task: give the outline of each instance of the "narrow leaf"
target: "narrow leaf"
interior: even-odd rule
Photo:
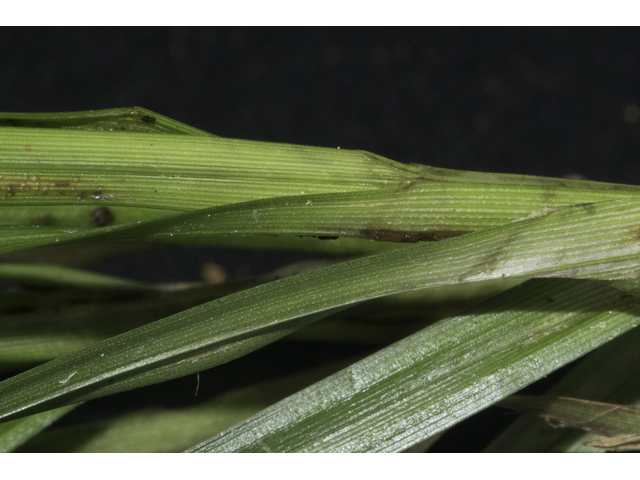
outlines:
[[[124,240],[193,243],[218,245],[226,241],[230,243],[253,237],[253,245],[262,246],[267,235],[306,237],[318,237],[325,240],[346,237],[379,241],[407,243],[429,240],[440,240],[515,221],[545,208],[604,201],[638,195],[635,191],[604,188],[590,188],[589,184],[555,188],[550,194],[550,186],[466,183],[436,183],[415,179],[409,187],[401,186],[370,191],[310,195],[295,195],[250,201],[170,215],[166,205],[161,209],[123,207],[67,206],[18,206],[10,209],[4,226],[0,225],[0,253],[22,248],[76,242]],[[277,242],[292,242],[278,237]]]
[[[194,452],[257,452],[261,451],[298,452],[361,452],[402,451],[431,437],[529,384],[640,323],[640,299],[598,282],[567,280],[534,280],[506,292],[470,310],[467,314],[441,321],[284,400],[193,448]]]
[[[401,292],[454,284],[512,277],[540,276],[544,277],[561,276],[604,279],[625,278],[638,274],[638,255],[640,248],[635,232],[640,221],[640,202],[631,200],[621,200],[548,212],[541,216],[437,243],[429,243],[347,262],[246,290],[172,316],[55,360],[0,383],[0,419],[25,415],[70,403],[74,403],[186,375],[229,361],[274,341],[333,312],[362,301]]]
[[[27,128],[45,128],[113,132],[162,133],[183,134],[199,136],[216,136],[140,107],[132,107],[74,112],[34,113],[0,113],[0,127]]]
[[[116,284],[118,288],[98,289],[88,287],[80,293],[75,290],[56,290],[50,294],[25,292],[0,295],[0,370],[16,369],[30,364],[41,363],[99,342],[105,339],[223,296],[268,282],[309,271],[325,266],[332,262],[318,261],[289,265],[275,271],[245,279],[231,280],[218,284],[197,284],[186,288],[182,286],[141,284],[143,288],[132,290]],[[72,274],[87,278],[89,282],[96,280],[89,273],[70,269],[64,269]],[[112,277],[106,277],[116,281],[121,280],[126,287],[128,281]],[[97,276],[98,280],[103,281],[102,276]]]
[[[640,406],[640,385],[637,381],[640,371],[640,350],[638,346],[640,339],[640,329],[636,328],[601,347],[589,355],[547,392],[546,395],[589,399],[599,402]],[[486,448],[487,452],[595,452],[594,448],[583,446],[584,442],[595,439],[596,435],[574,429],[552,428],[540,418],[532,416],[522,416],[515,421]]]
[[[0,279],[18,281],[29,285],[57,287],[70,287],[88,289],[153,290],[158,288],[151,285],[126,279],[76,269],[57,265],[37,264],[0,263]]]
[[[179,452],[240,421],[341,368],[345,363],[341,362],[316,369],[260,383],[238,390],[225,393],[212,400],[193,407],[178,409],[147,409],[133,412],[111,419],[46,430],[26,443],[19,451],[28,452]]]
[[[114,132],[97,132],[33,128],[0,128],[0,166],[2,170],[0,189],[3,206],[34,205],[82,205],[144,207],[184,211],[268,197],[367,190],[396,186],[399,182],[418,178],[417,167],[408,166],[365,152],[226,139],[206,136]]]

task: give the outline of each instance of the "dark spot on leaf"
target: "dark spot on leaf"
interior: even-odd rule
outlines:
[[[115,219],[112,212],[106,207],[98,207],[93,210],[90,215],[92,222],[98,227],[105,227],[111,225]]]
[[[422,231],[411,231],[384,229],[377,229],[372,228],[359,231],[359,237],[372,240],[402,243],[416,243],[422,241],[438,241],[462,235],[470,232],[462,231],[450,231],[444,230]]]
[[[142,121],[146,123],[154,123],[156,122],[156,118],[150,115],[146,114],[145,113],[142,117]]]
[[[20,125],[20,121],[16,119],[8,118],[6,119],[0,119],[0,126],[9,126],[16,127]]]
[[[54,226],[56,223],[56,219],[54,216],[50,215],[37,215],[33,220],[33,225],[49,227]]]
[[[415,179],[413,179],[408,181],[400,183],[400,190],[407,190],[410,188],[415,184],[417,180]]]
[[[579,204],[575,205],[575,207],[585,209],[589,214],[593,214],[596,213],[597,209],[596,205],[593,203],[582,203],[584,204]]]

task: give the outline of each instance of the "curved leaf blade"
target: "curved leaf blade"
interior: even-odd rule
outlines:
[[[57,359],[0,383],[0,419],[26,415],[65,404],[78,402],[196,372],[223,363],[278,339],[334,311],[362,301],[405,291],[501,278],[536,276],[544,277],[561,276],[603,279],[629,278],[639,274],[640,243],[637,237],[637,226],[640,221],[640,201],[622,200],[545,212],[542,216],[436,243],[430,243],[343,263],[234,294],[126,333],[78,352]]]
[[[640,350],[638,346],[640,339],[640,329],[635,329],[604,345],[589,355],[547,392],[545,395],[582,398],[600,402],[640,406],[640,386],[637,381],[640,371]],[[539,418],[532,416],[522,416],[515,421],[487,447],[486,452],[597,452],[595,448],[584,446],[584,442],[598,438],[593,434],[573,429],[555,429]]]
[[[329,377],[192,448],[191,452],[367,452],[402,451],[433,436],[551,372],[640,323],[640,300],[603,283],[571,280],[532,280],[471,309],[467,314],[444,320]]]
[[[191,407],[179,409],[147,409],[136,411],[117,417],[100,421],[49,429],[32,438],[18,450],[21,452],[91,452],[95,453],[106,452],[179,452],[199,441],[203,441],[214,433],[219,432],[328,375],[333,373],[347,363],[341,362],[316,369],[260,383],[222,394],[207,402]]]

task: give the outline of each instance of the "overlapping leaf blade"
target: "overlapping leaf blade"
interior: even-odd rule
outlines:
[[[115,418],[64,427],[54,428],[42,433],[23,446],[19,451],[34,452],[179,452],[217,432],[221,431],[293,393],[333,373],[348,363],[338,362],[316,369],[263,382],[223,394],[196,406],[177,409],[147,409],[135,411]]]
[[[289,451],[318,452],[322,451],[359,452],[402,451],[435,435],[580,356],[612,338],[640,324],[640,299],[625,294],[603,283],[571,280],[532,280],[474,308],[464,315],[444,320],[367,358],[255,415],[192,449],[196,452],[240,452]]]
[[[442,246],[422,246],[354,262],[244,292],[177,315],[44,365],[0,385],[0,407],[8,419],[182,375],[227,361],[292,332],[329,313],[362,300],[420,288],[528,276],[555,276],[624,281],[616,285],[628,291],[639,275],[638,187],[457,171],[421,166],[405,166],[369,153],[219,139],[141,108],[62,114],[0,114],[0,189],[5,215],[0,215],[0,252],[81,241],[119,240],[168,241],[238,246],[305,247],[329,251],[343,249],[371,253],[397,247],[365,239],[401,242],[446,238],[511,222],[542,208],[532,219],[444,242]],[[363,450],[406,450],[428,440],[425,431],[411,433],[410,427],[400,442],[383,441]],[[634,302],[625,294],[600,284],[594,298]],[[615,311],[614,335],[634,325],[634,316]],[[333,444],[335,450],[353,450],[352,426],[348,426],[349,434]],[[548,356],[547,366],[589,349],[581,342],[574,352]],[[308,444],[311,437],[293,424],[293,440]],[[594,345],[607,340],[597,330],[587,336]],[[586,202],[605,202],[563,209],[553,207]],[[576,311],[575,325],[593,318]],[[465,408],[484,408],[487,399],[472,403]],[[266,439],[277,447],[279,432]],[[363,446],[375,428],[358,440]],[[395,408],[391,414],[407,421]],[[506,384],[494,400],[509,390]],[[395,361],[405,361],[399,352]]]
[[[541,216],[437,243],[428,243],[405,249],[343,263],[234,294],[162,320],[53,361],[0,383],[0,416],[10,418],[93,398],[188,374],[223,363],[280,338],[338,309],[365,300],[409,290],[508,277],[537,276],[563,276],[605,279],[633,278],[638,275],[640,247],[636,233],[640,217],[640,201],[621,200],[544,212]]]
[[[635,329],[604,345],[581,361],[577,366],[548,391],[546,395],[581,398],[601,402],[640,406],[640,385],[637,380],[640,373],[640,329]],[[576,429],[552,428],[543,420],[534,416],[521,416],[487,447],[487,452],[596,452],[596,449],[583,445],[586,441],[600,438],[596,435]]]
[[[244,279],[229,280],[217,285],[159,285],[142,284],[143,289],[124,291],[121,287],[96,290],[96,284],[88,283],[81,289],[9,293],[0,296],[0,371],[16,369],[50,360],[167,316],[238,291],[264,283],[313,270],[333,263],[315,261],[289,265],[271,273]],[[368,343],[384,345],[413,333],[429,323],[456,313],[467,307],[517,284],[519,280],[501,280],[408,292],[372,300],[334,315],[331,319],[297,331],[288,338],[293,340]],[[75,285],[75,278],[87,279],[87,272],[65,269],[74,274],[70,279],[60,275],[57,286]],[[45,268],[27,278],[40,284],[43,276],[51,281]],[[104,278],[97,276],[96,280],[102,283]]]
[[[90,233],[97,228],[130,224],[211,207],[283,196],[292,198],[215,210],[148,226],[152,233],[145,237],[145,230],[127,229],[128,239],[211,243],[216,245],[239,244],[331,248],[330,244],[289,238],[267,241],[258,235],[349,237],[400,242],[445,238],[518,219],[544,207],[602,201],[638,195],[639,187],[582,181],[466,172],[412,165],[404,165],[367,152],[219,139],[149,111],[137,108],[54,114],[0,114],[0,123],[22,127],[0,127],[0,198],[0,253],[69,241],[101,241]],[[356,242],[353,247],[376,252],[370,243]]]

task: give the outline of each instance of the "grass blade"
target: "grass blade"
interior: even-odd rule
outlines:
[[[130,280],[56,265],[34,264],[0,263],[0,279],[16,281],[26,284],[37,286],[60,287],[67,287],[104,290],[108,289],[129,290],[142,290],[146,291],[158,289],[159,287]]]
[[[184,211],[269,197],[378,189],[417,177],[417,167],[408,166],[365,152],[225,139],[216,137],[166,134],[154,135],[123,132],[94,132],[54,129],[0,128],[0,164],[3,174],[0,184],[3,206],[34,205],[79,205],[142,207]]]
[[[193,407],[178,409],[151,409],[136,411],[112,419],[58,428],[49,429],[28,441],[19,451],[30,452],[179,452],[227,428],[289,395],[332,373],[344,366],[344,362],[309,371],[260,383],[238,390],[222,394],[214,399]]]
[[[194,452],[257,452],[261,451],[332,452],[363,452],[402,451],[433,436],[518,390],[640,323],[640,300],[600,282],[565,280],[533,280],[500,295],[470,310],[467,314],[439,322],[284,400],[193,448]]]
[[[135,290],[121,288],[93,289],[88,285],[83,291],[73,290],[56,290],[47,294],[30,292],[0,295],[0,371],[22,368],[26,365],[43,362],[94,344],[121,333],[223,296],[265,283],[319,268],[331,262],[302,262],[281,268],[276,271],[246,279],[232,280],[219,284],[196,284],[184,289],[184,286],[139,284],[143,287]],[[66,269],[70,274],[93,280],[92,273]],[[128,281],[108,276],[116,282],[120,280],[126,286]],[[102,281],[102,276],[96,275],[97,279]]]
[[[543,277],[564,276],[613,280],[638,274],[638,255],[640,251],[636,231],[640,218],[640,201],[623,200],[546,212],[541,216],[437,243],[430,243],[339,264],[237,293],[137,329],[83,350],[60,358],[0,383],[0,418],[29,414],[68,403],[74,403],[196,372],[231,360],[278,339],[339,309],[366,300],[396,293],[440,286],[512,277],[539,276]]]
[[[473,183],[431,183],[419,180],[406,189],[385,189],[372,191],[280,197],[220,206],[188,213],[168,215],[167,210],[133,209],[126,207],[49,207],[49,213],[42,213],[53,226],[43,228],[33,223],[36,214],[27,209],[37,207],[19,207],[11,220],[12,224],[0,228],[0,252],[50,245],[59,245],[67,243],[123,240],[132,241],[209,244],[215,245],[247,242],[251,245],[262,247],[271,243],[291,246],[292,241],[300,243],[298,238],[280,238],[268,240],[270,235],[297,237],[316,237],[326,240],[319,245],[330,249],[340,237],[390,242],[412,242],[443,239],[511,222],[550,207],[611,200],[634,192],[611,189],[582,187],[558,188],[551,194],[548,187]],[[95,212],[106,212],[100,218],[108,214],[115,226],[97,229]],[[66,217],[65,208],[73,210],[84,209],[81,216]],[[394,248],[380,244],[374,250]]]
[[[5,226],[0,228],[2,251],[58,242],[119,239],[192,242],[196,239],[215,236],[278,235],[315,236],[326,238],[350,237],[381,241],[408,242],[443,239],[511,222],[544,208],[611,200],[638,194],[633,191],[588,187],[556,188],[551,194],[548,186],[492,185],[473,183],[431,183],[421,179],[412,183],[410,187],[358,192],[279,197],[202,209],[191,213],[171,216],[170,211],[113,206],[105,207],[86,206],[12,207],[10,217],[4,215]],[[100,233],[90,233],[98,227],[141,222],[148,223],[122,229],[101,229]],[[25,243],[41,236],[42,242]]]
[[[585,445],[590,447],[603,449],[608,451],[619,452],[637,451],[640,450],[640,435],[636,433],[632,434],[622,434],[607,438],[585,442]]]
[[[640,374],[640,351],[637,347],[640,340],[640,329],[635,329],[601,347],[589,355],[545,394],[552,396],[583,398],[599,402],[640,406],[640,388],[637,379]],[[584,446],[584,442],[596,439],[596,435],[574,429],[551,428],[545,421],[533,416],[521,416],[487,447],[487,452],[596,452],[595,448]]]
[[[122,132],[151,133],[160,134],[164,133],[192,135],[197,136],[216,136],[140,107],[132,107],[74,112],[34,113],[0,113],[0,127],[27,128],[44,128],[111,132],[115,131]]]

